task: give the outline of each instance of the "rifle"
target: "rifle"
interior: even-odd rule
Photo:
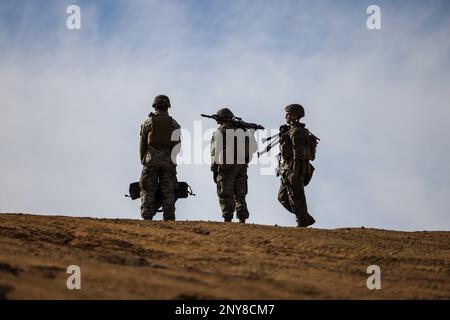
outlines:
[[[262,155],[270,151],[272,147],[273,147],[279,144],[279,140],[277,138],[277,140],[272,142],[268,145],[265,147],[263,151],[259,151],[257,152],[257,156],[258,158]],[[261,140],[265,140],[264,138]]]
[[[176,200],[183,198],[188,198],[188,196],[193,196],[197,195],[193,193],[192,189],[188,183],[184,182],[178,182],[178,186],[176,192]],[[130,184],[129,189],[129,195],[125,195],[125,197],[129,197],[133,200],[140,198],[140,193],[141,189],[138,181]],[[159,185],[155,195],[155,207],[157,208],[157,212],[162,212],[161,205],[162,207],[162,191]]]
[[[274,140],[280,137],[280,136],[284,136],[288,131],[284,129],[282,129],[281,128],[285,126],[286,125],[284,125],[279,128],[281,129],[279,133],[277,133],[269,137],[265,138],[262,139],[262,143],[265,143],[269,141]],[[312,133],[312,132],[307,129],[306,129],[311,136],[317,140],[320,141],[320,138],[319,138]]]
[[[217,121],[218,122],[222,122],[227,123],[231,125],[236,128],[246,130],[250,129],[257,130],[261,130],[266,129],[261,125],[253,123],[249,123],[242,120],[242,118],[238,117],[227,118],[223,118],[216,115],[211,115],[201,114],[202,117],[213,119]]]
[[[262,143],[265,143],[269,141],[271,142],[265,147],[263,151],[261,151],[257,152],[258,159],[261,155],[262,155],[270,151],[272,147],[276,146],[279,142],[279,138],[283,136],[289,132],[288,127],[287,125],[282,125],[281,127],[280,125],[279,133],[278,133],[266,138],[262,138]]]
[[[265,143],[269,141],[271,142],[265,147],[263,151],[257,152],[258,157],[270,151],[272,147],[276,146],[279,142],[279,138],[284,136],[285,135],[290,131],[286,130],[288,129],[287,125],[281,125],[280,129],[279,133],[278,133],[266,138],[262,138],[262,143]],[[315,139],[320,142],[320,138],[319,138],[312,133],[307,129],[306,129],[309,134]]]

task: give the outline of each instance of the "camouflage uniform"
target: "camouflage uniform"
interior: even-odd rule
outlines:
[[[140,152],[140,158],[143,165],[140,181],[141,195],[141,214],[143,218],[151,220],[158,210],[155,198],[155,194],[159,187],[161,189],[162,197],[163,220],[175,220],[175,211],[176,191],[178,184],[176,174],[176,156],[181,146],[179,140],[173,141],[171,146],[160,147],[149,144],[149,134],[153,128],[154,117],[161,117],[170,118],[170,122],[173,130],[181,129],[179,125],[173,118],[169,117],[168,111],[157,111],[150,114],[141,127]]]
[[[301,123],[293,125],[285,125],[280,128],[280,133],[287,132],[280,136],[280,151],[281,158],[280,167],[281,183],[278,195],[279,202],[290,212],[296,215],[299,226],[306,226],[314,223],[314,219],[310,216],[308,212],[304,188],[304,180],[302,172],[305,163],[306,135],[305,125]]]
[[[217,192],[219,199],[219,203],[222,211],[222,215],[225,221],[231,221],[233,218],[234,210],[240,222],[245,222],[249,217],[246,201],[246,196],[248,191],[247,180],[248,178],[247,173],[248,163],[238,164],[236,153],[237,145],[229,144],[227,149],[226,130],[234,130],[233,127],[227,124],[221,124],[213,135],[211,142],[211,150],[212,164],[211,169],[214,174],[214,180],[217,185]],[[233,153],[233,162],[229,164],[226,157],[227,151]],[[223,138],[222,142],[218,143],[218,137]],[[234,147],[231,151],[230,145]]]

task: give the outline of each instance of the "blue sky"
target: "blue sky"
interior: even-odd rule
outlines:
[[[310,211],[321,228],[361,226],[403,230],[442,229],[449,230],[450,162],[449,144],[450,90],[450,5],[448,1],[137,1],[5,1],[0,2],[0,85],[3,97],[0,106],[0,169],[0,211],[46,213],[106,217],[139,218],[138,204],[122,197],[130,182],[138,179],[140,171],[137,146],[140,122],[144,121],[154,95],[166,92],[172,99],[174,116],[185,129],[192,130],[194,121],[202,120],[199,113],[211,113],[226,105],[246,120],[261,123],[268,128],[277,128],[283,121],[283,106],[297,101],[306,107],[306,125],[322,139],[315,164],[317,171],[307,192]],[[206,165],[179,165],[179,178],[190,182],[199,196],[178,202],[177,216],[181,220],[222,220],[209,169]],[[249,168],[249,194],[250,222],[293,226],[296,220],[275,201],[279,180],[273,176],[261,176],[259,164]],[[70,31],[65,28],[66,8],[70,4],[80,5],[83,29]],[[369,31],[366,26],[368,4],[380,4],[383,30]],[[213,128],[215,123],[203,121],[204,128]]]

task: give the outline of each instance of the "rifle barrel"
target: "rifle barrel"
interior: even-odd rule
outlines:
[[[238,127],[240,127],[248,129],[262,130],[265,128],[264,127],[258,124],[252,123],[248,123],[244,121],[240,118],[239,117],[235,117],[231,119],[225,118],[223,119],[215,115],[211,115],[201,114],[201,118],[202,117],[213,119],[217,121],[221,121],[231,123]]]
[[[276,134],[266,138],[262,138],[262,143],[266,143],[266,142],[270,141],[279,137],[279,134],[278,133]]]
[[[258,158],[262,155],[269,152],[273,147],[279,144],[279,141],[275,141],[264,148],[263,151],[261,151],[257,152],[257,156]]]

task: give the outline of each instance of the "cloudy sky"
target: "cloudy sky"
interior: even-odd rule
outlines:
[[[192,133],[200,149],[209,147],[200,135],[194,135],[194,122],[203,120],[202,132],[215,126],[214,122],[200,118],[200,113],[211,113],[227,105],[238,115],[249,121],[261,123],[267,128],[277,128],[283,121],[283,106],[299,102],[306,107],[305,123],[320,139],[315,176],[306,190],[310,212],[317,220],[316,227],[325,228],[360,226],[404,230],[450,230],[450,3],[446,1],[301,1],[297,0],[263,1],[63,1],[1,0],[0,5],[0,212],[14,212],[139,219],[139,202],[124,198],[129,183],[139,178],[141,168],[138,156],[139,128],[151,109],[152,98],[159,93],[169,94],[173,107],[171,113],[185,129]],[[249,167],[249,204],[251,223],[295,226],[294,216],[285,212],[276,199],[279,182],[276,176],[261,173],[274,154]],[[177,202],[177,218],[183,220],[222,220],[208,164],[183,164],[178,167],[178,179],[190,183],[198,196]],[[366,9],[370,3],[381,6],[382,30],[368,30]],[[81,7],[81,30],[68,30],[66,9],[71,3]],[[183,146],[195,153],[194,142]]]

